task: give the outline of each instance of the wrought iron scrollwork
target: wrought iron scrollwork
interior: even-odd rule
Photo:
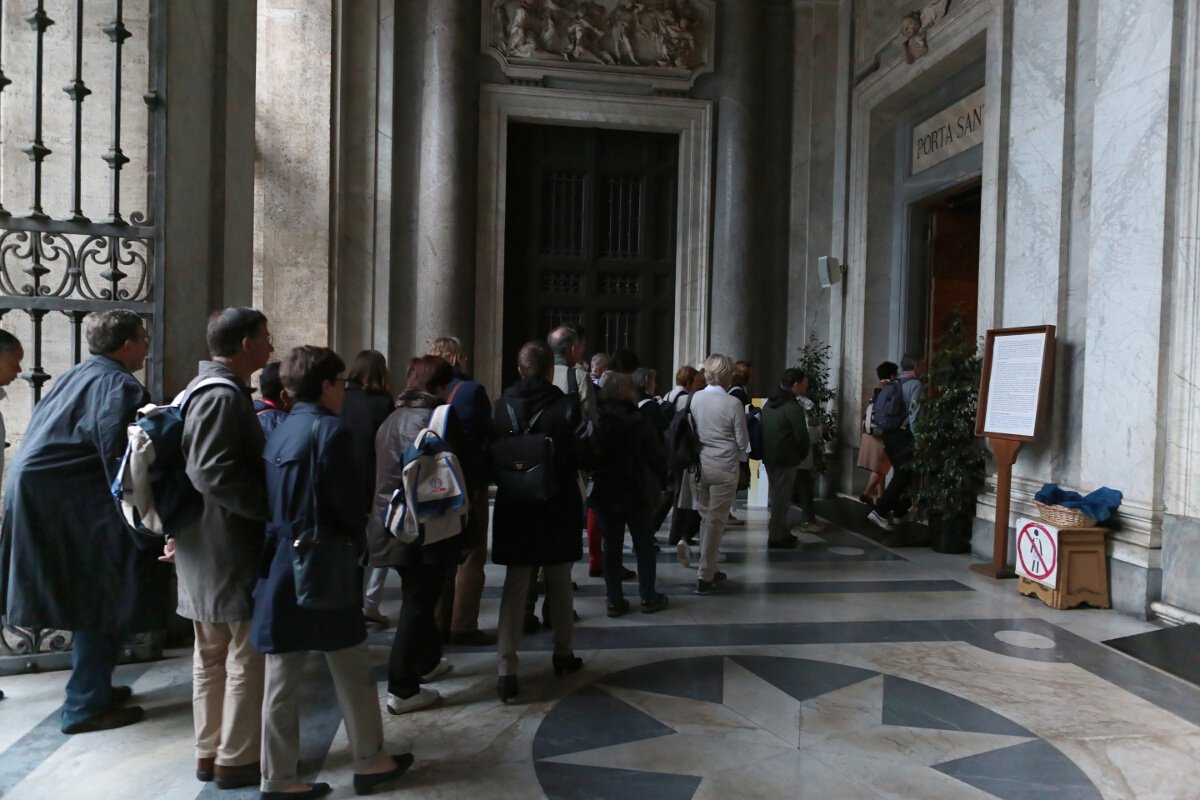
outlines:
[[[105,235],[83,235],[10,230],[0,233],[0,293],[11,296],[49,298],[145,302],[151,299],[152,254],[148,240]]]

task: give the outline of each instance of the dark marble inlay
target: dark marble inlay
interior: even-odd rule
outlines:
[[[674,730],[607,692],[594,686],[586,686],[563,700],[548,714],[541,725],[533,746],[533,756],[536,761],[560,755],[673,734]]]
[[[833,663],[797,658],[770,656],[731,656],[731,660],[801,702],[858,683],[876,676],[879,672]]]
[[[710,656],[659,662],[622,670],[603,679],[602,684],[616,687],[633,689],[665,695],[714,703],[723,702],[724,678],[723,656]],[[687,669],[676,671],[671,665],[687,662]]]
[[[653,798],[657,800],[691,800],[701,781],[700,777],[585,766],[539,762],[534,766],[546,796],[561,800],[630,800],[634,798]]]
[[[1004,800],[1102,800],[1102,796],[1083,771],[1060,751],[1048,742],[1040,739],[932,766],[936,770]]]
[[[1200,624],[1191,623],[1109,640],[1104,644],[1182,679],[1200,686]]]
[[[890,675],[885,675],[882,723],[889,725],[1017,736],[1035,736],[1030,731],[1010,720],[973,702],[939,689]]]
[[[779,581],[744,583],[735,581],[728,586],[724,594],[747,596],[828,594],[906,593],[929,592],[974,592],[971,587],[954,580],[921,579],[915,580],[837,581]],[[605,588],[600,579],[588,579],[595,582],[579,583],[575,597],[606,597]],[[676,585],[667,584],[664,576],[660,576],[659,591],[667,595],[680,596],[693,594],[694,584],[690,582]],[[502,587],[492,586],[485,588],[483,597],[493,599],[501,599]],[[387,590],[388,599],[401,599],[401,590]],[[636,584],[632,581],[627,585],[631,593],[636,592]]]

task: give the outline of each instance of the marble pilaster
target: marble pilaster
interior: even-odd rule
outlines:
[[[476,59],[478,4],[469,0],[432,0],[425,5],[424,86],[422,97],[420,177],[417,186],[416,280],[413,289],[413,302],[407,310],[412,322],[414,342],[419,346],[438,336],[453,334],[468,341],[473,337],[474,323],[473,261],[475,224],[476,152],[478,133]]]
[[[719,69],[714,82],[717,101],[717,141],[714,205],[711,346],[714,351],[725,353],[736,359],[755,353],[755,291],[762,249],[758,182],[761,168],[762,83],[766,78],[761,40],[763,11],[757,4],[722,4],[719,8],[718,51]]]
[[[255,181],[255,302],[269,318],[278,354],[302,344],[327,345],[329,338],[330,259],[331,251],[331,187],[334,176],[332,138],[334,22],[331,4],[308,0],[259,0],[256,112],[257,159]]]

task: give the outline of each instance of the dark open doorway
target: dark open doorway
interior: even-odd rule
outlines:
[[[674,336],[678,135],[512,123],[508,132],[508,183],[506,191],[503,376],[507,384],[515,375],[515,354],[524,341],[542,338],[557,324],[581,324],[585,329],[589,353],[628,347],[639,355],[642,365],[658,369],[660,387],[669,388]]]
[[[923,273],[923,280],[912,280],[913,293],[909,304],[921,310],[911,320],[920,324],[919,332],[910,326],[910,341],[915,339],[921,343],[919,350],[927,356],[933,352],[949,318],[956,315],[962,317],[967,331],[976,330],[978,308],[981,187],[976,181],[965,186],[961,185],[918,202],[912,208],[913,271]]]

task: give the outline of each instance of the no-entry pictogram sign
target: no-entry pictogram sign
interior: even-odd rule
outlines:
[[[1019,518],[1016,522],[1017,539],[1016,544],[1016,573],[1050,588],[1056,588],[1058,565],[1058,528],[1045,522]]]

